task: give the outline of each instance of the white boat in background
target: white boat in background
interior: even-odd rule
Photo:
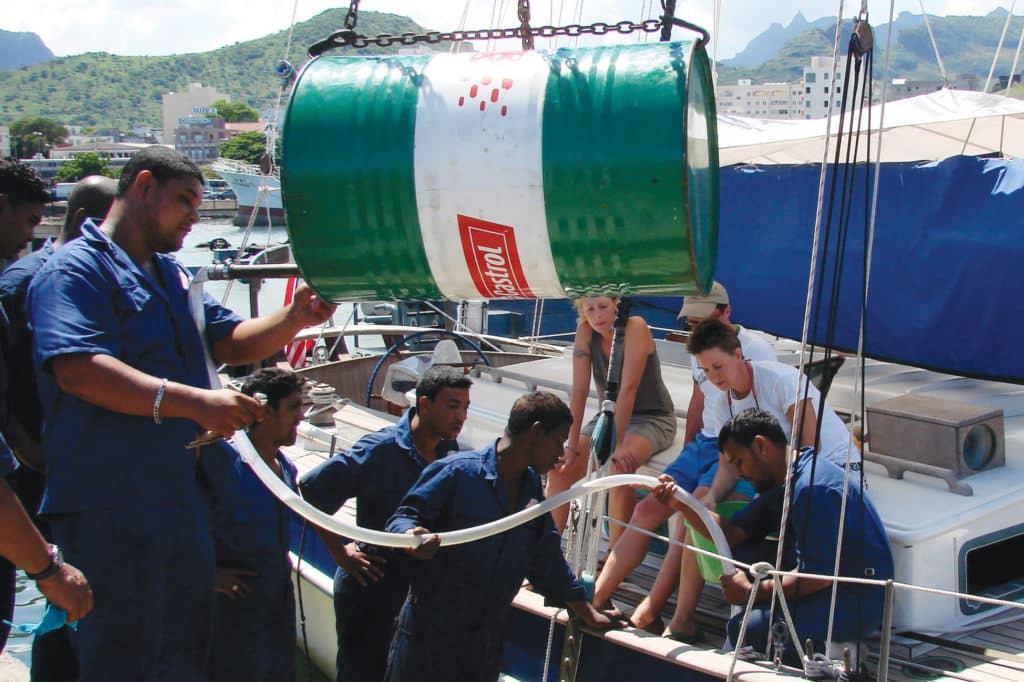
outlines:
[[[263,174],[258,166],[241,161],[221,158],[211,166],[228,184],[235,193],[237,201],[237,213],[233,220],[234,225],[244,226],[248,225],[254,211],[256,211],[255,226],[284,226],[285,219],[279,180],[276,176]]]

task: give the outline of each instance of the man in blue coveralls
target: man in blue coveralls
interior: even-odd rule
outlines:
[[[762,540],[767,534],[778,531],[780,487],[786,483],[788,440],[775,416],[753,407],[729,419],[719,432],[719,448],[738,473],[762,494],[728,521],[715,516],[731,547]],[[806,446],[798,453],[792,466],[791,503],[786,535],[793,540],[799,572],[831,576],[835,571],[836,541],[843,495],[844,470]],[[848,486],[843,538],[839,553],[839,576],[885,580],[894,577],[893,559],[886,532],[874,506],[860,486]],[[829,619],[832,580],[783,576],[779,585],[786,598],[801,642],[812,639],[818,652],[822,650]],[[838,586],[832,636],[833,641],[853,641],[870,634],[881,625],[884,599],[882,587],[842,582]],[[773,580],[762,580],[756,587],[755,607],[747,620],[745,643],[763,652],[770,636]],[[723,595],[730,604],[745,605],[753,588],[749,577],[741,570],[721,579]],[[676,485],[670,477],[662,476],[656,495],[682,512],[695,528],[710,536],[702,522],[689,508],[672,498]],[[729,639],[736,643],[743,615],[736,615],[728,624]],[[784,660],[792,665],[800,665],[791,642],[787,642]]]
[[[19,566],[36,582],[39,590],[53,603],[66,611],[72,621],[82,617],[92,608],[93,596],[89,585],[79,570],[63,562],[59,553],[41,536],[6,479],[16,475],[20,467],[8,442],[8,377],[9,364],[5,356],[6,347],[0,344],[0,529],[0,579],[2,590],[0,597],[0,618],[11,620],[14,599],[14,567]],[[16,257],[26,245],[40,221],[48,195],[45,184],[29,167],[11,160],[0,160],[0,258],[5,260]],[[0,652],[5,647],[9,627],[0,623]],[[7,320],[0,306],[0,321],[6,328]]]
[[[295,620],[294,599],[289,558],[288,509],[268,490],[230,444],[221,441],[219,450],[205,452],[199,462],[201,478],[210,496],[216,555],[216,600],[213,636],[207,682],[277,682],[294,680]],[[296,469],[278,448],[294,444],[302,415],[302,381],[294,372],[276,367],[258,370],[244,380],[241,391],[246,395],[263,394],[267,401],[264,419],[248,428],[249,438],[265,464],[291,488],[297,490]]]
[[[595,609],[588,601],[583,585],[574,577],[561,552],[560,539],[549,512],[511,530],[472,543],[440,548],[438,536],[431,536],[411,552],[422,561],[411,574],[411,588],[396,625],[385,679],[389,682],[494,682],[501,672],[505,628],[512,601],[526,576],[537,592],[572,609],[590,627],[608,628],[615,623],[608,615]],[[551,393],[537,392],[520,397],[513,406],[503,436],[482,450],[453,454],[426,467],[387,525],[388,532],[422,534],[451,531],[496,520],[544,500],[540,475],[549,472],[562,455],[573,417],[567,405]]]
[[[228,435],[264,417],[260,402],[237,391],[211,388],[205,352],[219,363],[246,364],[272,355],[304,327],[325,321],[334,310],[302,285],[289,306],[267,316],[245,321],[206,295],[193,312],[188,304],[188,275],[169,254],[180,249],[197,217],[204,180],[194,163],[168,147],[152,146],[139,151],[123,169],[115,201],[102,225],[86,221],[82,237],[56,251],[30,283],[28,303],[46,425],[42,444],[48,479],[40,512],[48,517],[54,538],[90,578],[97,606],[72,637],[81,680],[201,680],[207,656],[214,597],[214,555],[208,512],[196,481],[196,451],[184,447],[205,429]]]
[[[115,197],[118,182],[105,176],[93,175],[78,181],[68,197],[66,214],[61,232],[56,239],[49,240],[38,249],[20,258],[0,274],[0,303],[7,318],[3,336],[8,384],[9,409],[7,430],[22,465],[9,481],[27,510],[34,514],[42,498],[45,480],[41,449],[43,418],[33,365],[32,335],[29,329],[25,300],[31,279],[52,255],[55,249],[79,237],[83,222],[90,217],[100,220],[106,215]],[[77,676],[67,628],[35,635],[32,642],[32,677],[34,682],[74,680]],[[50,537],[47,525],[35,516],[34,520],[45,537]]]
[[[346,452],[339,453],[306,474],[300,484],[306,501],[332,515],[351,497],[357,497],[356,515],[359,526],[382,531],[389,517],[428,464],[459,448],[455,440],[468,414],[471,380],[453,367],[435,366],[427,370],[416,386],[416,402],[396,425],[362,437]],[[338,646],[337,675],[338,682],[378,682],[383,678],[395,619],[408,591],[409,556],[356,542],[346,544],[342,538],[317,530],[339,567],[335,576],[334,590]]]

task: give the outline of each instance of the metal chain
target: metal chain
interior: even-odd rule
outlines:
[[[350,30],[354,30],[357,24],[358,18],[359,4],[360,0],[351,0],[344,22],[345,29]]]
[[[529,0],[519,0],[518,7],[518,18],[520,22],[520,32],[523,51],[534,50],[534,38],[531,32],[530,21],[530,4]]]
[[[311,46],[308,51],[310,56],[315,57],[333,48],[349,46],[358,49],[368,47],[410,46],[420,43],[435,44],[447,42],[524,38],[523,27],[472,30],[458,30],[447,32],[432,31],[423,34],[405,33],[397,35],[383,34],[373,37],[362,36],[349,29],[338,31]],[[598,22],[588,25],[573,24],[559,27],[547,25],[529,28],[526,32],[532,41],[533,37],[551,38],[557,36],[577,37],[583,35],[630,34],[637,31],[652,33],[660,31],[662,27],[661,19],[649,19],[641,22],[623,21],[612,24]]]

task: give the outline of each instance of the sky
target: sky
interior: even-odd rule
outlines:
[[[126,55],[160,55],[205,51],[287,29],[294,11],[299,22],[330,8],[349,5],[346,0],[191,0],[4,0],[5,9],[0,15],[0,30],[36,32],[58,57],[97,51]],[[719,59],[731,57],[774,21],[787,24],[799,10],[809,20],[836,15],[840,0],[719,0],[721,11],[719,44],[711,48]],[[361,0],[360,9],[408,15],[424,27],[439,30],[458,29],[464,10],[466,15],[465,29],[515,25],[516,0]],[[659,0],[531,0],[533,23],[573,23],[571,16],[578,6],[582,8],[583,22],[604,21],[608,23],[649,16]],[[1000,6],[1008,10],[1016,0],[895,0],[895,11],[920,12],[920,1],[930,15],[983,15]],[[712,31],[715,0],[677,0],[677,15]],[[888,20],[889,2],[868,0],[869,20],[876,25]],[[843,14],[848,17],[859,11],[859,0],[845,0]],[[499,10],[503,18],[499,23],[491,18]],[[1024,1],[1013,11],[1024,13]]]

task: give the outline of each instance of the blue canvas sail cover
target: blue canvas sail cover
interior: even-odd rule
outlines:
[[[882,164],[866,321],[866,354],[872,357],[968,376],[1024,382],[1024,366],[1019,347],[1024,334],[1024,161],[960,156],[929,163],[892,163]],[[801,338],[820,166],[815,164],[795,166],[726,167],[721,170],[722,213],[716,278],[727,285],[737,320],[750,327],[791,338]],[[858,171],[842,276],[835,348],[856,352],[864,258],[865,173]],[[826,301],[822,302],[822,322],[812,332],[812,342],[824,342]],[[826,282],[832,282],[832,269],[825,271]]]

